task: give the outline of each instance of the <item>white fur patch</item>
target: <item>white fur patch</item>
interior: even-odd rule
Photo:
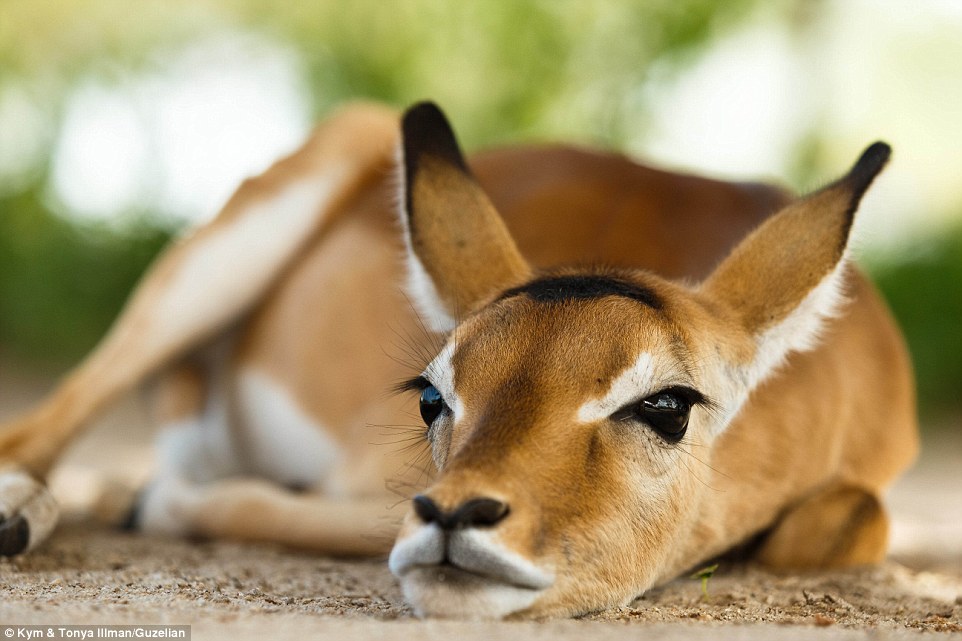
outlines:
[[[609,417],[616,411],[628,404],[646,397],[672,385],[692,385],[672,359],[647,352],[641,352],[634,363],[621,372],[612,382],[607,392],[600,398],[589,400],[579,407],[577,414],[578,421],[582,423],[593,423]]]
[[[407,275],[406,288],[415,304],[418,314],[432,332],[441,333],[447,333],[453,330],[456,325],[455,319],[444,307],[435,285],[411,247],[409,236],[405,232],[405,242],[407,249]]]
[[[413,606],[416,616],[438,618],[455,618],[461,620],[497,620],[531,607],[543,591],[517,587],[492,581],[482,576],[461,573],[446,567],[421,567],[411,570],[400,582],[405,601]]]
[[[452,412],[455,424],[463,418],[465,411],[464,406],[460,398],[456,393],[455,386],[454,368],[452,362],[455,346],[454,341],[449,341],[442,350],[425,369],[423,374],[439,391]]]
[[[245,470],[237,449],[236,434],[232,424],[232,413],[228,403],[233,394],[229,387],[228,360],[234,343],[228,338],[210,346],[201,353],[206,362],[207,391],[203,407],[199,413],[177,421],[168,421],[161,424],[155,440],[158,462],[158,476],[174,476],[196,483],[204,483],[243,473]]]
[[[768,377],[775,369],[783,363],[788,354],[794,351],[809,351],[817,345],[820,334],[825,325],[826,320],[838,314],[845,300],[842,292],[847,262],[843,259],[801,302],[783,321],[765,330],[756,339],[756,353],[747,377],[748,385],[750,389],[755,387]]]
[[[397,191],[396,207],[405,245],[405,259],[407,275],[406,290],[413,301],[417,311],[430,330],[439,333],[449,333],[456,325],[456,321],[444,305],[433,281],[427,272],[412,246],[409,219],[410,212],[406,210],[406,179],[404,172],[403,147],[399,144],[396,150],[396,166],[400,175],[396,181]]]
[[[276,276],[278,271],[309,237],[321,218],[326,205],[349,173],[349,166],[327,168],[322,174],[289,185],[276,194],[255,202],[231,222],[204,232],[207,236],[196,241],[167,288],[159,296],[155,307],[158,325],[153,332],[146,333],[155,345],[162,348],[227,321],[252,302]]]
[[[57,523],[59,511],[56,501],[46,487],[24,472],[13,470],[0,473],[0,517],[5,519],[18,515],[25,519],[29,528],[29,538],[26,550],[31,550],[47,538]]]
[[[235,450],[234,437],[225,412],[210,408],[203,415],[165,424],[159,429],[155,441],[160,476],[170,475],[197,483],[206,483],[242,473],[242,468]]]
[[[539,567],[523,556],[503,546],[499,540],[496,531],[472,528],[452,532],[449,544],[449,556],[456,565],[475,571],[483,575],[501,578],[513,584],[539,590],[548,588],[554,581],[553,574]]]
[[[554,583],[555,577],[526,558],[502,546],[494,532],[469,528],[444,532],[435,523],[417,527],[413,532],[400,538],[392,550],[389,560],[389,569],[400,579],[405,598],[413,605],[420,616],[455,616],[459,618],[499,618],[528,607],[536,600],[540,593]],[[446,555],[458,569],[440,565]]]
[[[756,338],[756,352],[751,364],[746,368],[728,368],[719,386],[724,390],[721,397],[729,399],[722,407],[715,433],[720,433],[737,415],[753,390],[776,371],[783,364],[790,353],[809,351],[817,346],[820,334],[828,320],[839,313],[846,300],[843,291],[847,262],[844,257],[835,268],[779,323],[761,332]]]
[[[175,475],[162,475],[154,479],[145,487],[141,497],[138,512],[138,526],[143,531],[168,536],[182,537],[192,533],[195,513],[201,502],[201,494],[197,485]]]
[[[483,576],[530,589],[545,589],[554,582],[554,576],[515,552],[504,547],[498,540],[494,532],[475,528],[457,529],[446,533],[433,523],[418,527],[413,533],[400,539],[392,550],[389,560],[389,568],[396,576],[403,577],[410,570],[416,567],[436,565],[442,562],[446,554],[456,566]]]
[[[323,481],[341,455],[339,446],[315,419],[306,414],[289,392],[267,376],[255,370],[247,369],[240,374],[238,384],[238,403],[243,429],[239,436],[246,459],[252,471],[282,484],[315,487]]]
[[[651,354],[643,351],[632,365],[627,368],[613,380],[607,392],[601,398],[589,400],[578,409],[577,416],[580,423],[591,423],[605,419],[625,405],[644,396],[646,392],[656,392],[652,388],[656,379],[655,362]]]
[[[445,545],[444,534],[437,524],[432,523],[418,527],[410,534],[399,539],[393,547],[388,560],[388,567],[394,575],[400,577],[411,568],[420,565],[434,565],[439,564],[443,561],[445,553]]]

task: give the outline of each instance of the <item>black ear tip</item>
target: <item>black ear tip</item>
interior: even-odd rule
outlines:
[[[847,179],[858,196],[864,193],[876,177],[886,165],[892,153],[892,149],[887,143],[879,141],[869,146],[861,155],[849,173]]]
[[[410,174],[413,175],[417,157],[424,155],[431,155],[444,159],[467,172],[467,168],[461,153],[453,130],[446,116],[436,104],[430,101],[423,101],[413,105],[403,115],[401,125],[404,153]]]
[[[860,157],[855,166],[856,168],[863,165],[875,167],[876,174],[888,161],[892,152],[891,146],[882,141],[876,141],[865,150]]]
[[[406,136],[409,130],[416,130],[432,124],[436,125],[440,123],[447,125],[447,119],[437,104],[431,101],[423,101],[414,104],[406,110],[402,118],[402,128]]]

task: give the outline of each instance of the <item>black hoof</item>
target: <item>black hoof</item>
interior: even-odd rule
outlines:
[[[29,523],[21,515],[16,515],[11,518],[0,521],[0,556],[14,556],[23,553],[27,548],[29,541]]]
[[[130,507],[125,516],[117,525],[120,530],[130,532],[139,530],[145,494],[145,490],[141,489],[136,495]]]

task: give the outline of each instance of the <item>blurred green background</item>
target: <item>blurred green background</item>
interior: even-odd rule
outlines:
[[[307,2],[232,0],[4,0],[0,4],[0,360],[5,368],[61,369],[87,351],[107,327],[141,272],[168,239],[187,225],[209,219],[243,176],[260,171],[280,154],[293,149],[315,121],[345,99],[371,98],[402,106],[426,97],[438,101],[452,117],[467,148],[523,141],[565,140],[621,150],[651,163],[733,179],[771,179],[805,192],[843,172],[866,144],[882,137],[895,147],[895,161],[865,201],[859,234],[860,258],[883,290],[908,335],[917,370],[923,414],[933,424],[962,415],[962,87],[962,3],[955,0],[728,0],[647,0],[467,0],[350,0]]]

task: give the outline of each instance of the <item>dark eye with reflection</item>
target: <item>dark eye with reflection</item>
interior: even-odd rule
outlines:
[[[429,385],[421,391],[420,400],[420,414],[426,425],[430,427],[445,408],[445,404],[442,396],[438,389],[433,385]]]
[[[692,406],[703,401],[704,397],[693,389],[682,387],[673,387],[654,394],[619,411],[615,416],[619,420],[632,420],[641,422],[655,430],[662,438],[671,443],[677,443],[683,438],[687,429]]]

